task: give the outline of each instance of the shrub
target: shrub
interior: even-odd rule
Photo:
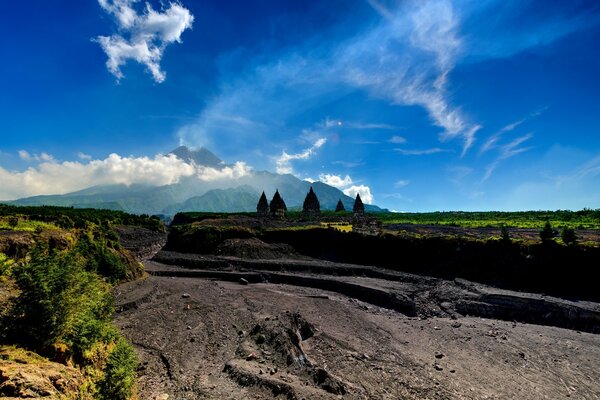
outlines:
[[[543,242],[547,242],[552,240],[554,236],[554,232],[551,225],[549,221],[546,221],[543,228],[540,232],[539,234],[542,241]]]
[[[562,229],[561,233],[561,237],[563,241],[566,245],[573,245],[577,244],[577,238],[574,229],[570,227],[566,226]]]
[[[19,218],[15,216],[10,218],[9,217],[8,223],[11,228],[14,229],[18,226],[19,222]]]
[[[501,233],[500,231],[501,237],[501,241],[504,243],[510,243],[511,241],[511,239],[509,231],[507,227],[503,224],[501,227]]]
[[[116,341],[115,348],[111,351],[104,369],[104,376],[98,385],[100,399],[105,400],[128,400],[133,394],[135,389],[137,360],[133,349],[124,339],[120,338]]]

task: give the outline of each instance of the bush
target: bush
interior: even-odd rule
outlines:
[[[133,394],[135,389],[137,360],[133,349],[124,339],[120,338],[116,343],[114,349],[111,351],[104,369],[104,376],[98,385],[100,399],[105,400],[128,400]]]
[[[3,322],[6,326],[8,336],[15,342],[42,353],[50,353],[54,344],[63,343],[67,345],[69,355],[78,360],[83,359],[83,353],[90,348],[92,344],[104,338],[109,330],[112,310],[112,303],[109,286],[101,280],[99,276],[84,269],[82,261],[72,253],[62,254],[54,253],[44,254],[38,249],[32,256],[31,260],[13,268],[13,276],[20,290],[8,320]]]
[[[573,245],[577,244],[577,239],[574,228],[568,227],[564,227],[561,233],[561,237],[563,241],[566,245]]]
[[[501,233],[500,231],[501,236],[501,240],[503,243],[507,243],[507,244],[511,242],[511,239],[509,231],[507,227],[503,224],[501,227]]]
[[[539,234],[542,241],[543,242],[547,242],[552,240],[554,236],[554,232],[551,225],[549,221],[546,221],[544,226],[542,230],[541,230]]]

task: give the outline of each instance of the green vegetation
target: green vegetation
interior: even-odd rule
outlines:
[[[554,239],[554,231],[549,221],[546,221],[542,229],[539,234],[540,238],[542,242],[548,242]]]
[[[12,297],[0,304],[5,311],[0,318],[0,340],[2,345],[17,345],[54,360],[73,363],[80,368],[86,380],[81,390],[92,394],[95,399],[128,400],[134,395],[137,363],[133,349],[110,322],[113,311],[111,290],[112,284],[138,277],[141,272],[139,263],[121,247],[117,233],[112,229],[113,225],[127,223],[159,229],[165,229],[161,222],[149,216],[131,216],[123,213],[103,210],[60,209],[56,207],[12,207],[0,206],[0,218],[15,230],[32,231],[23,227],[28,223],[36,226],[30,234],[35,243],[23,255],[10,257],[0,252],[0,286],[8,282],[15,288]]]
[[[119,211],[100,209],[45,206],[36,207],[28,206],[16,206],[0,204],[0,229],[14,229],[11,225],[15,219],[19,221],[16,230],[24,230],[33,231],[38,227],[43,229],[57,227],[66,229],[75,228],[84,228],[90,224],[101,226],[134,225],[143,227],[154,230],[160,230],[164,231],[165,227],[158,217],[154,216],[129,214]],[[22,225],[23,229],[19,229]]]
[[[561,238],[564,244],[569,245],[576,245],[577,243],[577,239],[574,228],[569,227],[563,227],[562,231],[561,232]]]
[[[524,228],[541,229],[547,220],[554,226],[566,226],[576,229],[600,229],[600,209],[585,209],[578,211],[568,211],[564,210],[552,211],[494,212],[440,212],[418,213],[373,213],[368,215],[378,218],[385,224],[428,224],[467,227],[495,227],[499,228],[503,225],[513,228]]]

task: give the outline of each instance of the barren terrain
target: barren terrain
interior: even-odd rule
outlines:
[[[541,295],[505,291],[461,280],[448,281],[366,267],[303,259],[251,260],[233,256],[207,256],[161,252],[155,258],[172,265],[151,261],[144,262],[149,275],[146,279],[119,286],[115,293],[118,310],[115,321],[135,346],[141,359],[139,389],[142,399],[433,399],[599,399],[600,388],[597,371],[600,366],[600,307],[597,303],[568,301]]]

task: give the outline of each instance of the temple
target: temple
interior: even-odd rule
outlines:
[[[269,205],[270,213],[273,218],[278,219],[285,219],[285,212],[288,210],[284,201],[277,190],[276,191]]]
[[[364,215],[365,211],[364,205],[360,197],[360,194],[357,193],[353,208],[353,213],[356,215]]]
[[[264,191],[263,191],[257,205],[257,216],[260,218],[267,218],[269,215],[269,205],[265,194]]]
[[[320,204],[318,199],[316,195],[311,187],[305,198],[303,205],[303,217],[310,220],[316,220],[320,215]]]
[[[336,206],[335,212],[344,212],[346,211],[343,203],[340,198]]]

